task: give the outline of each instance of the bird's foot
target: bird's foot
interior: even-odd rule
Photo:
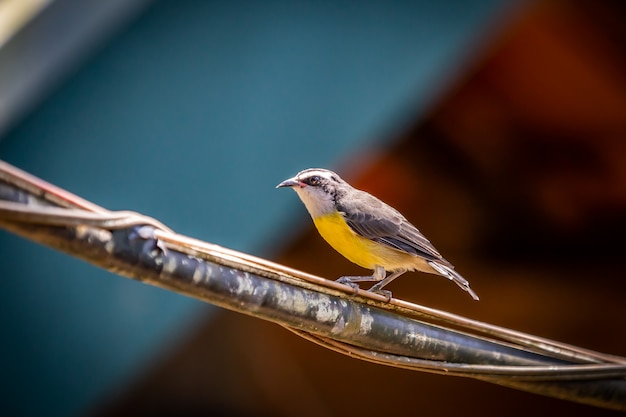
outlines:
[[[352,288],[354,290],[353,291],[352,295],[356,295],[360,289],[359,285],[354,282],[351,281],[351,277],[348,277],[344,276],[336,280],[338,283],[346,285]]]
[[[374,288],[375,286],[368,290],[368,291],[373,293],[381,295],[385,297],[386,297],[386,302],[390,302],[392,298],[392,292],[388,290],[381,290],[383,289]]]

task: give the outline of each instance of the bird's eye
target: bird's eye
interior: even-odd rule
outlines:
[[[308,183],[312,186],[318,186],[321,182],[321,180],[319,176],[313,176],[309,179]]]

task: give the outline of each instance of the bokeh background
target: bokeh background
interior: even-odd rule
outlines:
[[[446,280],[423,274],[408,274],[389,286],[397,297],[496,324],[617,355],[626,355],[624,240],[626,219],[626,6],[618,0],[542,1],[273,1],[113,0],[107,2],[12,0],[0,2],[0,158],[107,208],[139,211],[158,218],[180,233],[271,259],[329,278],[364,272],[332,251],[313,230],[308,216],[294,194],[273,186],[307,166],[328,167],[401,210],[471,282],[481,299],[477,304]],[[142,414],[255,416],[518,415],[553,413],[609,415],[614,413],[471,380],[397,370],[357,361],[310,344],[279,327],[116,276],[0,231],[0,414],[18,416],[61,415],[121,416]]]

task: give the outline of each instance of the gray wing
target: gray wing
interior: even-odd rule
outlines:
[[[364,237],[398,250],[430,260],[436,260],[446,262],[430,242],[420,233],[418,229],[409,222],[399,212],[368,193],[358,190],[353,190],[337,201],[337,207],[342,214],[346,222],[354,232]]]

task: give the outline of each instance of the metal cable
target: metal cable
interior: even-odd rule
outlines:
[[[350,287],[239,252],[177,234],[155,219],[133,212],[112,212],[47,183],[0,161],[0,226],[12,232],[71,254],[119,274],[282,325],[304,338],[327,348],[358,359],[400,368],[473,378],[528,391],[607,408],[626,410],[626,358],[605,354],[483,323],[449,313],[395,299],[387,302],[385,297],[362,290],[356,292]]]

